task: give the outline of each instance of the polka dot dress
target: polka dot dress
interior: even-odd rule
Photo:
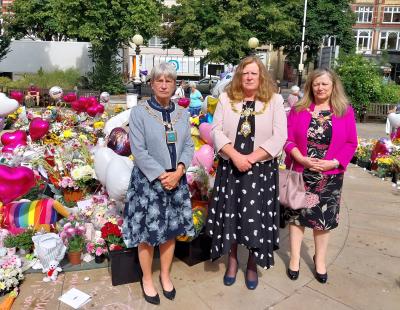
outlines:
[[[228,254],[231,244],[236,242],[245,246],[254,253],[258,265],[264,268],[268,268],[274,265],[273,251],[279,248],[279,209],[278,194],[279,190],[277,186],[278,176],[278,167],[276,161],[270,161],[253,165],[252,169],[243,173],[238,171],[231,161],[220,158],[206,224],[206,232],[212,239],[211,258],[214,260],[225,254]],[[241,117],[235,142],[234,148],[243,154],[250,154],[254,149],[255,115],[247,118],[251,125],[251,134],[245,137],[239,131],[245,119]],[[247,102],[243,106],[244,110],[246,106],[254,107],[254,102]]]

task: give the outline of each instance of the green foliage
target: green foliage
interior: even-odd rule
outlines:
[[[5,85],[9,88],[27,88],[30,84],[34,84],[40,88],[50,88],[55,85],[59,86],[64,89],[68,89],[70,90],[77,86],[81,77],[79,71],[71,68],[64,71],[62,70],[57,70],[50,72],[44,72],[43,70],[39,70],[37,74],[26,74],[22,79],[15,81],[10,81]]]
[[[381,97],[382,85],[382,80],[375,63],[372,62],[364,58],[363,56],[354,54],[355,55],[347,55],[340,57],[338,66],[336,70],[340,77],[353,106],[359,115],[366,109],[371,102],[378,102]]]
[[[12,248],[17,247],[17,239],[15,235],[10,234],[8,235],[4,238],[4,246],[7,248]]]
[[[84,236],[80,235],[75,235],[68,240],[68,252],[78,252],[82,251],[85,245],[85,240]]]
[[[290,15],[289,9],[297,0],[282,1],[238,0],[223,1],[213,0],[178,0],[176,5],[167,10],[163,21],[167,22],[161,32],[161,36],[166,38],[165,47],[175,46],[182,49],[186,55],[191,55],[194,49],[205,49],[209,51],[205,61],[238,63],[241,58],[250,52],[247,43],[248,39],[253,36],[257,37],[261,44],[272,42],[277,46],[281,45],[282,39],[289,41],[294,38],[294,34],[296,30],[296,22]]]
[[[7,35],[4,34],[0,35],[0,62],[4,59],[10,50],[10,48],[11,38]]]
[[[55,5],[62,1],[58,0],[14,0],[11,9],[15,14],[10,14],[5,16],[6,25],[11,35],[16,38],[19,39],[23,37],[29,37],[33,39],[38,38],[45,41],[57,40],[58,41],[68,39],[63,28],[58,23],[55,17],[54,10]]]
[[[32,237],[34,236],[34,230],[32,229],[27,229],[27,230],[15,236],[16,240],[15,242],[17,247],[26,251],[32,249],[33,245]]]
[[[400,86],[396,84],[393,83],[387,84],[382,83],[381,90],[379,98],[379,102],[382,103],[387,103],[394,104],[400,101]]]

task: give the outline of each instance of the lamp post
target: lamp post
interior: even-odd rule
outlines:
[[[248,45],[251,50],[250,56],[251,55],[255,55],[256,53],[256,49],[259,45],[259,40],[255,37],[251,37],[248,41]]]
[[[140,100],[141,96],[141,89],[140,70],[140,47],[143,43],[143,38],[140,34],[136,34],[132,39],[132,41],[135,45],[135,65],[136,63],[135,70],[135,77],[133,82],[135,87],[137,90],[138,97]]]
[[[302,79],[302,73],[304,69],[303,59],[304,51],[305,30],[306,25],[307,7],[307,0],[305,0],[304,3],[304,13],[303,17],[302,34],[302,39],[300,51],[300,61],[298,67],[298,86],[301,87]]]

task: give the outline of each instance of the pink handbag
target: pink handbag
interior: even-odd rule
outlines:
[[[285,170],[279,169],[279,196],[280,204],[287,208],[295,210],[301,209],[306,207],[306,192],[302,173],[297,172],[292,170],[293,165],[292,164],[289,170]]]

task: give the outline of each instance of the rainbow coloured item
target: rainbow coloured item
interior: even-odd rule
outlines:
[[[38,229],[43,228],[48,231],[50,230],[50,224],[55,224],[57,221],[57,214],[67,217],[70,213],[62,204],[55,200],[51,199],[41,199],[37,200],[24,202],[14,202],[7,204],[0,208],[0,227],[3,227],[12,231],[16,231],[30,227],[34,227],[34,229]]]

